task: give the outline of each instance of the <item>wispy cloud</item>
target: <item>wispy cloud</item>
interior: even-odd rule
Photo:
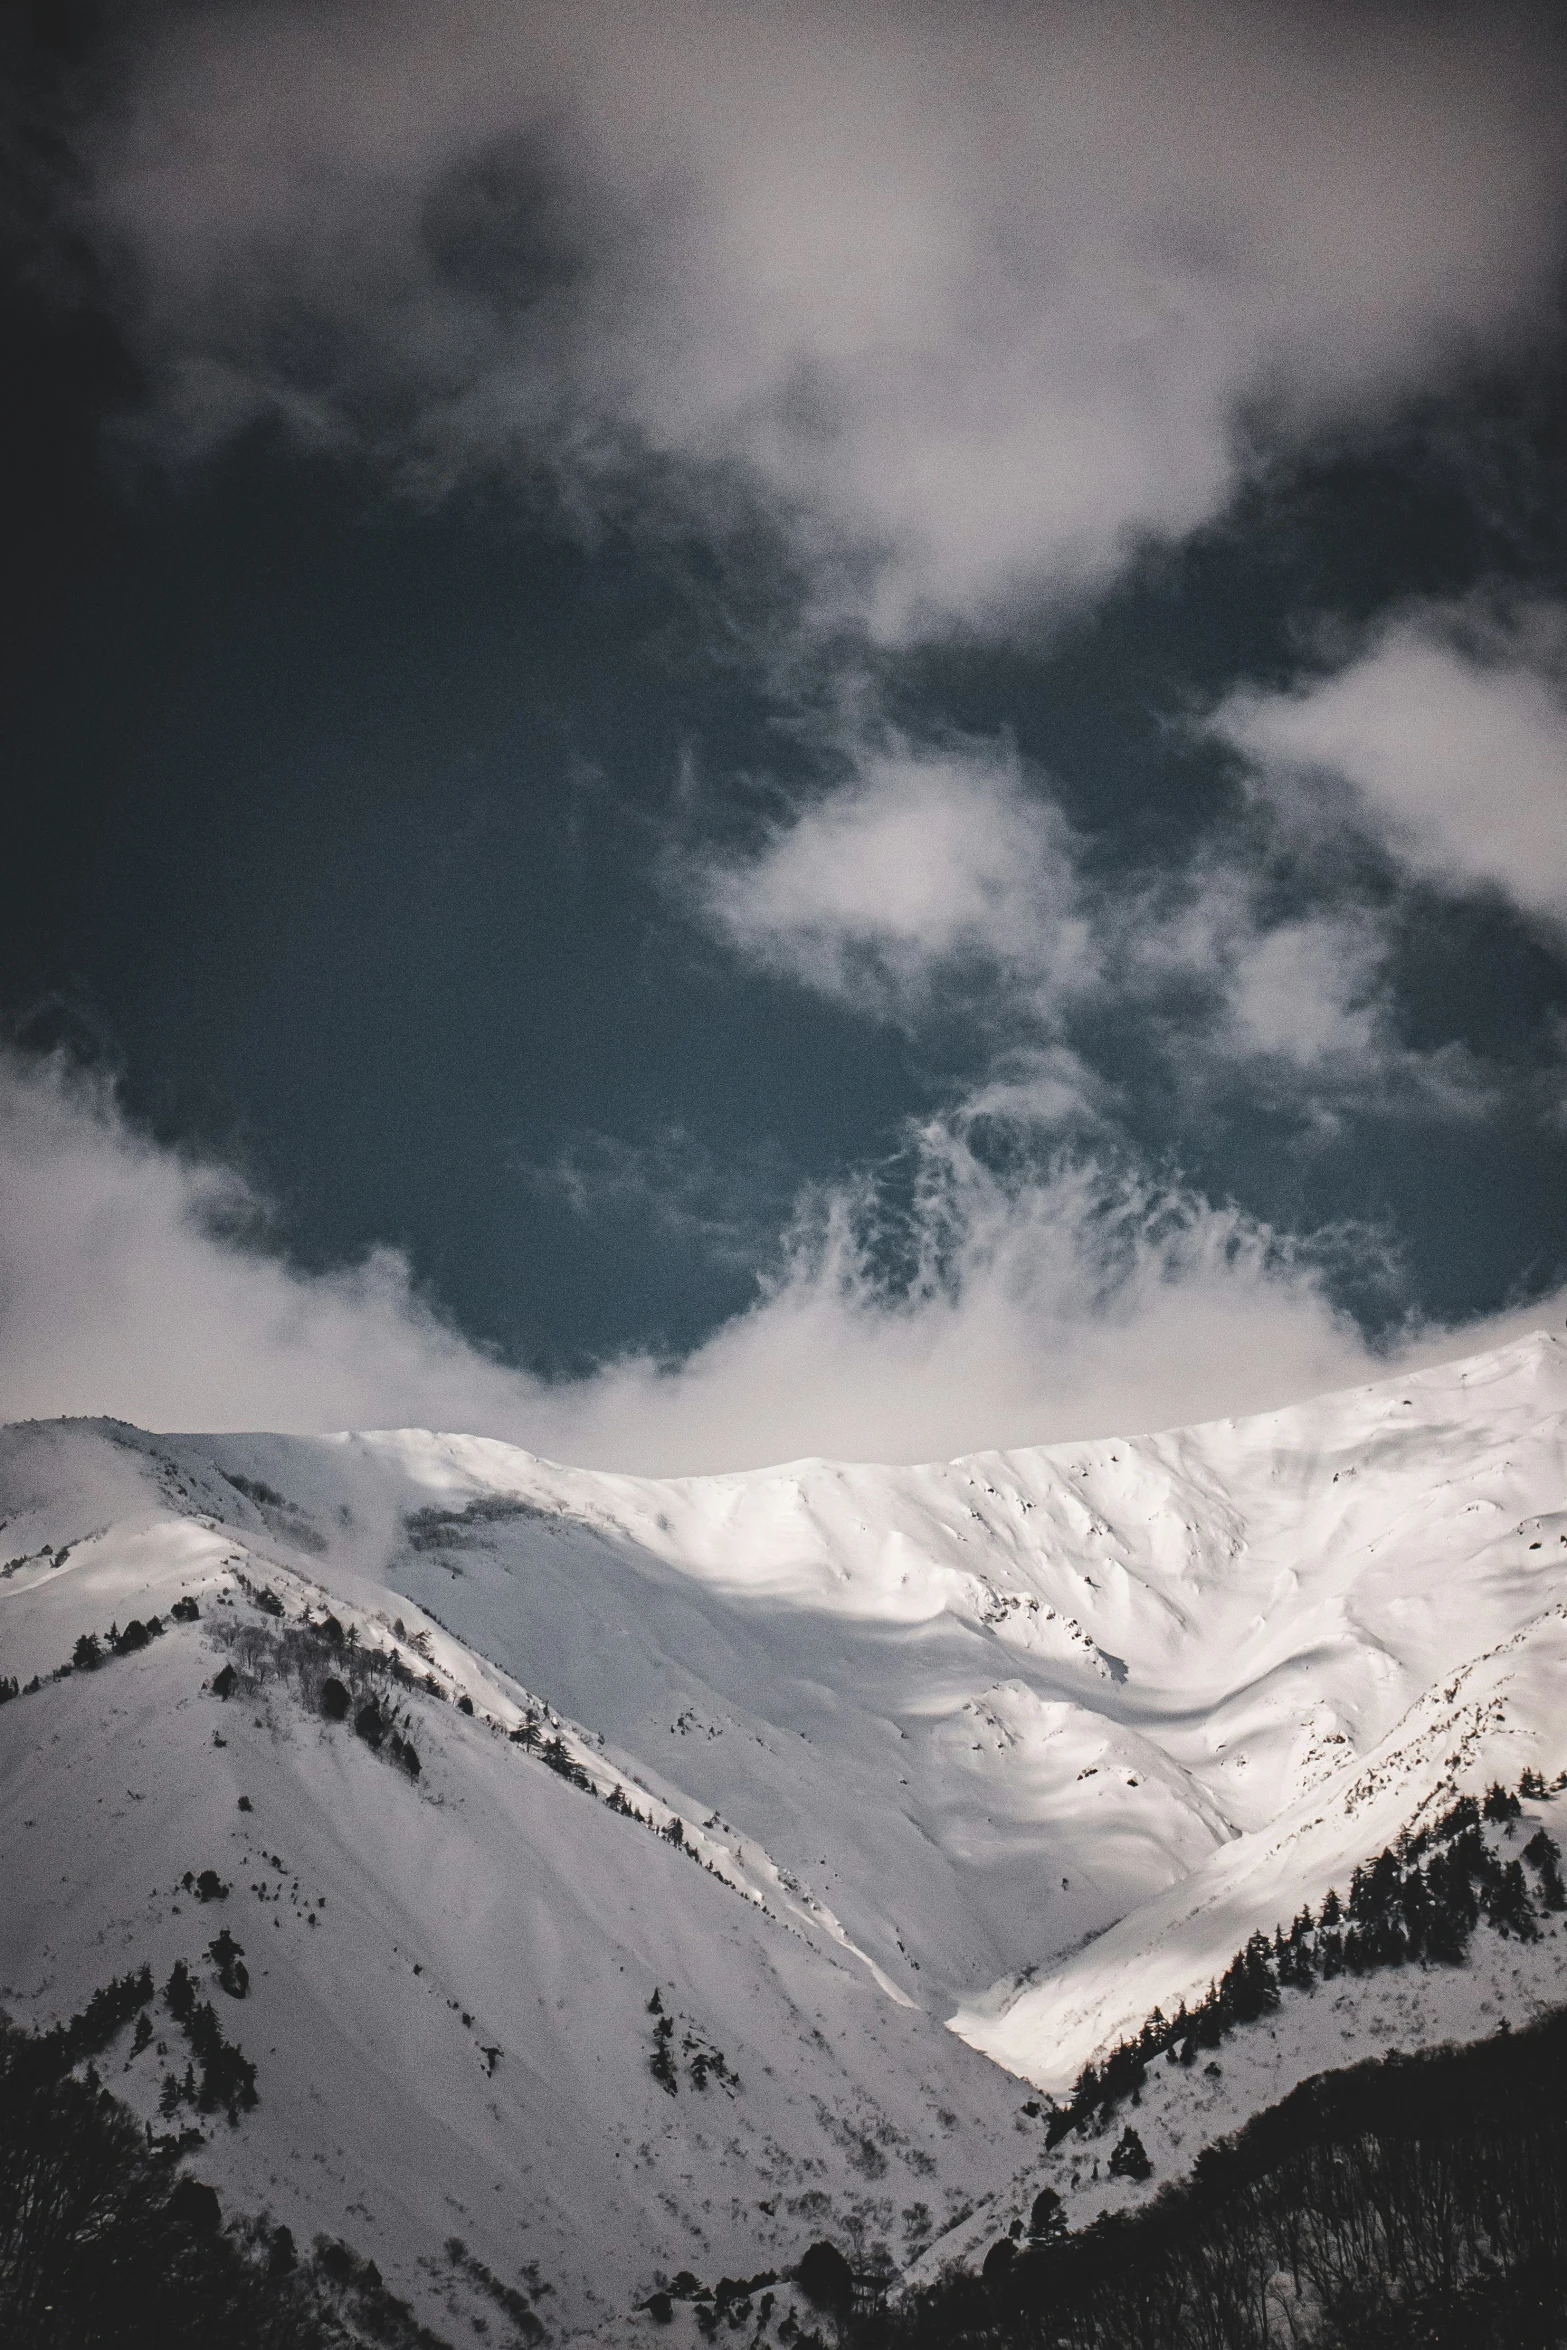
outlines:
[[[468,0],[328,0],[312,8],[253,3],[138,15],[120,101],[82,133],[93,176],[87,221],[104,242],[160,396],[166,446],[198,449],[267,414],[309,440],[367,448],[421,495],[468,476],[548,474],[577,507],[668,496],[671,464],[700,509],[747,485],[788,527],[823,611],[857,613],[888,639],[1093,587],[1147,535],[1186,533],[1229,497],[1260,414],[1285,438],[1383,405],[1523,336],[1560,260],[1561,77],[1545,11],[1366,8],[974,6],[960,13],[891,0],[758,11],[723,0],[571,6]]]
[[[1093,951],[1087,923],[1078,908],[1075,858],[1067,828],[1052,800],[1028,788],[1016,760],[992,745],[960,751],[897,749],[862,753],[852,781],[814,799],[768,831],[745,856],[708,851],[681,868],[679,877],[694,908],[735,950],[753,962],[889,1018],[912,1020],[929,1013],[938,988],[951,999],[969,982],[1027,995],[1036,1019],[1093,980]]]
[[[1334,840],[1315,855],[1266,799],[1245,826],[1202,839],[1187,865],[1099,911],[1109,934],[1101,959],[1116,976],[1125,1014],[1178,1078],[1189,1118],[1223,1096],[1292,1120],[1302,1137],[1338,1134],[1349,1120],[1470,1121],[1496,1105],[1502,1075],[1458,1037],[1413,1044],[1398,968],[1403,908],[1397,896],[1365,894]],[[1281,905],[1279,868],[1287,868],[1289,885]]]
[[[570,1135],[552,1155],[516,1161],[517,1171],[534,1194],[562,1201],[583,1223],[622,1222],[656,1234],[662,1246],[683,1249],[711,1264],[754,1269],[773,1254],[779,1227],[789,1216],[796,1186],[780,1149],[765,1142],[723,1160],[682,1128],[668,1127],[641,1141],[590,1130]]]
[[[1215,715],[1214,730],[1249,762],[1258,783],[1284,807],[1318,824],[1349,818],[1376,832],[1406,867],[1452,892],[1488,885],[1528,916],[1567,923],[1567,609],[1536,603],[1499,613],[1472,604],[1416,608],[1384,622],[1335,670],[1308,676],[1290,691],[1235,691]]]
[[[765,826],[746,851],[699,849],[671,867],[678,896],[743,961],[930,1040],[956,1037],[952,1085],[966,1103],[1006,1099],[1036,1124],[1048,1094],[1057,1130],[1116,1132],[1115,1086],[1104,1057],[1130,1025],[1148,1062],[1163,1060],[1193,1117],[1204,1099],[1238,1089],[1320,1132],[1351,1115],[1472,1118],[1494,1099],[1494,1077],[1457,1041],[1415,1048],[1405,1038],[1397,985],[1398,901],[1364,894],[1334,838],[1311,849],[1291,808],[1262,792],[1242,820],[1197,835],[1185,860],[1153,875],[1106,869],[1066,822],[1045,776],[1027,773],[1005,745],[865,747],[839,744],[849,778]],[[1288,862],[1291,886],[1281,894],[1277,871]]]

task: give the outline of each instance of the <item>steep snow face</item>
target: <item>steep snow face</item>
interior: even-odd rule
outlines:
[[[493,1442],[402,1433],[328,1441],[202,1440],[208,1463],[271,1484],[309,1514],[270,1511],[269,1534],[314,1533],[335,1573],[349,1565],[432,1608],[464,1641],[679,1782],[764,1846],[907,1994],[934,2008],[972,1998],[979,1986],[1054,1961],[1273,1821],[1375,1748],[1423,1691],[1567,1594],[1567,1347],[1543,1334],[1497,1353],[1259,1417],[1143,1438],[997,1454],[909,1470],[808,1462],[748,1475],[657,1482],[562,1469]]]

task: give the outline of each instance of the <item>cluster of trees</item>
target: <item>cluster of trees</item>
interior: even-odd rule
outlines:
[[[328,1612],[318,1621],[307,1615],[273,1625],[241,1622],[221,1626],[219,1635],[230,1652],[229,1662],[212,1678],[212,1690],[222,1698],[257,1688],[269,1671],[293,1686],[304,1705],[332,1724],[350,1721],[356,1734],[373,1752],[382,1753],[415,1780],[422,1775],[421,1757],[408,1732],[407,1712],[391,1694],[395,1686],[445,1698],[445,1692],[432,1673],[415,1671],[398,1652],[361,1644],[355,1631]],[[269,1591],[247,1585],[250,1597],[266,1616],[284,1618],[282,1603]]]
[[[146,1965],[112,1980],[93,1994],[85,2008],[66,2023],[28,2035],[12,2029],[5,2044],[5,2079],[8,2092],[15,2095],[61,2077],[83,2060],[103,2053],[125,2026],[153,2001],[154,1985],[150,1967]]]
[[[1103,2219],[1073,2237],[1055,2230],[974,2275],[952,2274],[896,2312],[850,2330],[862,2350],[945,2350],[957,2344],[1015,2350],[1267,2350],[1284,2341],[1308,2350],[1543,2350],[1567,2338],[1567,2011],[1557,2011],[1537,2025],[1471,2046],[1388,2060],[1317,2077],[1198,2159],[1193,2176],[1140,2210]]]
[[[27,2350],[212,2350],[354,2350],[371,2341],[393,2350],[448,2350],[349,2248],[318,2239],[313,2255],[302,2258],[288,2229],[252,2219],[226,2222],[216,2193],[183,2170],[181,2140],[156,2140],[103,2085],[92,2063],[135,2015],[139,2033],[154,1991],[146,1968],[106,1985],[71,2022],[45,2033],[27,2033],[0,2016],[0,2341]]]
[[[1156,2008],[1136,2035],[1117,2044],[1101,2062],[1084,2067],[1067,2104],[1053,2108],[1047,2123],[1047,2145],[1106,2120],[1145,2083],[1148,2064],[1163,2054],[1171,2063],[1192,2064],[1200,2051],[1217,2048],[1230,2029],[1256,2021],[1277,2007],[1281,1990],[1408,1963],[1462,1964],[1481,1918],[1502,1934],[1535,1939],[1541,1913],[1567,1910],[1558,1845],[1542,1826],[1521,1848],[1521,1857],[1504,1858],[1484,1831],[1488,1825],[1510,1833],[1521,1812],[1521,1797],[1543,1798],[1548,1791],[1537,1773],[1525,1773],[1516,1792],[1495,1783],[1482,1801],[1462,1796],[1433,1826],[1401,1837],[1353,1874],[1346,1901],[1330,1888],[1317,1917],[1304,1906],[1288,1929],[1253,1934],[1195,2008],[1183,2003],[1172,2019]]]
[[[293,1507],[284,1496],[262,1480],[250,1478],[238,1472],[220,1470],[219,1473],[232,1488],[259,1505],[286,1508]]]
[[[670,2096],[678,2095],[679,2080],[672,2047],[675,2025],[673,2017],[663,2012],[660,1994],[656,1987],[647,2006],[656,2019],[653,2029],[653,2049],[650,2059],[650,2069],[653,2076]]]
[[[776,2302],[771,2289],[780,2282],[779,2272],[767,2268],[747,2278],[721,2277],[715,2287],[706,2286],[688,2269],[664,2283],[641,2305],[660,2326],[671,2323],[676,2302],[692,2304],[699,2330],[711,2340],[723,2319],[734,2332],[746,2327],[753,2314],[753,2302],[759,2294],[757,2340],[766,2329]],[[842,2254],[830,2242],[813,2243],[801,2261],[794,2275],[819,2308],[848,2312],[853,2302],[853,2274]],[[786,2318],[784,2330],[786,2340],[794,2330]]]
[[[209,1867],[197,1873],[188,1870],[183,1873],[181,1883],[185,1891],[202,1903],[227,1900],[231,1889],[215,1870]]]
[[[333,1675],[328,1675],[321,1684],[320,1705],[324,1718],[333,1722],[345,1721],[352,1711],[355,1734],[375,1752],[385,1746],[388,1756],[417,1780],[423,1767],[416,1747],[401,1731],[397,1709],[385,1710],[379,1697],[373,1693],[355,1709],[349,1688]]]
[[[77,1636],[70,1661],[56,1668],[48,1678],[57,1682],[79,1671],[95,1671],[113,1658],[142,1650],[167,1630],[166,1622],[155,1613],[146,1619],[131,1618],[123,1629],[115,1622],[104,1635],[90,1630]],[[23,1687],[16,1676],[0,1676],[0,1704],[23,1695],[36,1694],[43,1686],[43,1677],[37,1674]],[[170,1620],[185,1622],[199,1619],[198,1603],[187,1595],[174,1602],[169,1612]]]
[[[1138,2132],[1128,2123],[1108,2159],[1108,2173],[1110,2177],[1128,2179],[1136,2183],[1144,2182],[1151,2176],[1153,2166]]]
[[[679,2081],[674,2048],[675,2019],[664,2010],[660,1991],[655,1986],[645,2011],[655,2018],[650,2068],[653,2076],[670,2096],[678,2095]],[[740,2080],[722,2053],[688,2029],[681,2042],[681,2053],[685,2058],[692,2087],[705,2092],[710,2078],[718,2080],[731,2095],[741,2087]]]
[[[411,1665],[399,1650],[361,1642],[356,1625],[344,1626],[335,1615],[327,1611],[318,1621],[307,1615],[286,1622],[271,1638],[278,1669],[284,1678],[293,1682],[307,1707],[320,1706],[323,1683],[331,1677],[347,1688],[355,1712],[372,1701],[389,1717],[395,1709],[389,1693],[395,1687],[446,1701],[446,1689],[426,1664]]]
[[[546,1737],[542,1720],[537,1714],[527,1713],[521,1724],[509,1734],[511,1742],[538,1756],[550,1770],[570,1784],[589,1794],[597,1794],[593,1780],[584,1768],[571,1754],[558,1730]],[[609,1799],[610,1807],[631,1814],[632,1809],[618,1783]]]
[[[532,2303],[553,2294],[554,2287],[541,2279],[537,2261],[528,2262],[521,2271],[523,2287],[508,2285],[471,2251],[463,2239],[454,2235],[445,2239],[444,2252],[448,2264],[505,2314],[514,2330],[509,2350],[523,2350],[546,2339],[547,2330]]]
[[[491,1494],[478,1496],[460,1509],[423,1508],[405,1516],[403,1524],[410,1549],[424,1554],[446,1548],[463,1549],[483,1544],[487,1529],[523,1518],[551,1522],[558,1514],[517,1497]]]
[[[160,2096],[160,2112],[169,2120],[185,2105],[207,2115],[223,2111],[232,2125],[258,2102],[255,2065],[226,2037],[214,2007],[198,1996],[196,1984],[183,1960],[176,1961],[162,1994],[164,2004],[184,2035],[192,2054],[182,2078],[167,2072]],[[210,1948],[224,1988],[234,1997],[243,1997],[248,1989],[248,1976],[241,1964],[242,1950],[225,1929]]]
[[[144,1620],[133,1617],[122,1630],[115,1621],[101,1642],[97,1634],[89,1632],[79,1635],[75,1643],[71,1663],[75,1671],[97,1670],[111,1656],[120,1656],[145,1649],[153,1639],[162,1636],[166,1629],[163,1620],[155,1614]]]
[[[327,1550],[326,1540],[311,1522],[307,1511],[264,1481],[226,1470],[219,1470],[224,1481],[259,1507],[264,1514],[281,1513],[276,1528],[293,1547],[319,1554]],[[186,1492],[175,1471],[176,1490],[183,1496]]]
[[[228,1996],[238,1999],[248,1996],[249,1976],[245,1965],[243,1948],[225,1926],[216,1936],[206,1951],[217,1973],[220,1985]]]
[[[114,1623],[105,1635],[90,1631],[77,1635],[70,1661],[56,1668],[49,1678],[58,1682],[74,1673],[96,1671],[113,1657],[142,1650],[167,1630],[164,1621],[155,1614],[144,1621],[133,1617],[123,1629]],[[0,1679],[0,1703],[41,1690],[43,1677],[37,1674],[22,1688],[15,1676]],[[176,1603],[170,1615],[181,1618],[183,1603]],[[195,1603],[190,1602],[190,1613],[195,1614]]]

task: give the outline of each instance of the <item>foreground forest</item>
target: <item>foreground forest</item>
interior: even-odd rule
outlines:
[[[21,2033],[0,2017],[0,2338],[10,2350],[187,2350],[221,2343],[225,2350],[341,2350],[368,2339],[402,2350],[442,2350],[437,2338],[385,2291],[379,2273],[344,2244],[323,2240],[303,2255],[287,2229],[258,2220],[225,2220],[217,2194],[182,2167],[196,2132],[155,2135],[103,2086],[95,2061],[152,2002],[153,1986],[143,1973],[110,1985],[70,2024],[46,2033]]]
[[[1031,2242],[993,2246],[980,2276],[949,2276],[892,2317],[875,2316],[851,2328],[855,2343],[899,2350],[951,2350],[958,2344],[1025,2350],[1262,2350],[1280,2344],[1324,2350],[1540,2350],[1567,2341],[1567,2012],[1558,2010],[1536,2025],[1470,2046],[1369,2063],[1314,2079],[1197,2161],[1193,2175],[1135,2214],[1118,2214],[1072,2237],[1057,2233],[1046,2198]]]

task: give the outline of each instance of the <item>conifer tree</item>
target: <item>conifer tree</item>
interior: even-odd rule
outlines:
[[[1135,2182],[1143,2182],[1151,2176],[1153,2167],[1138,2133],[1128,2124],[1109,2158],[1108,2169],[1112,2177],[1129,2179]]]

